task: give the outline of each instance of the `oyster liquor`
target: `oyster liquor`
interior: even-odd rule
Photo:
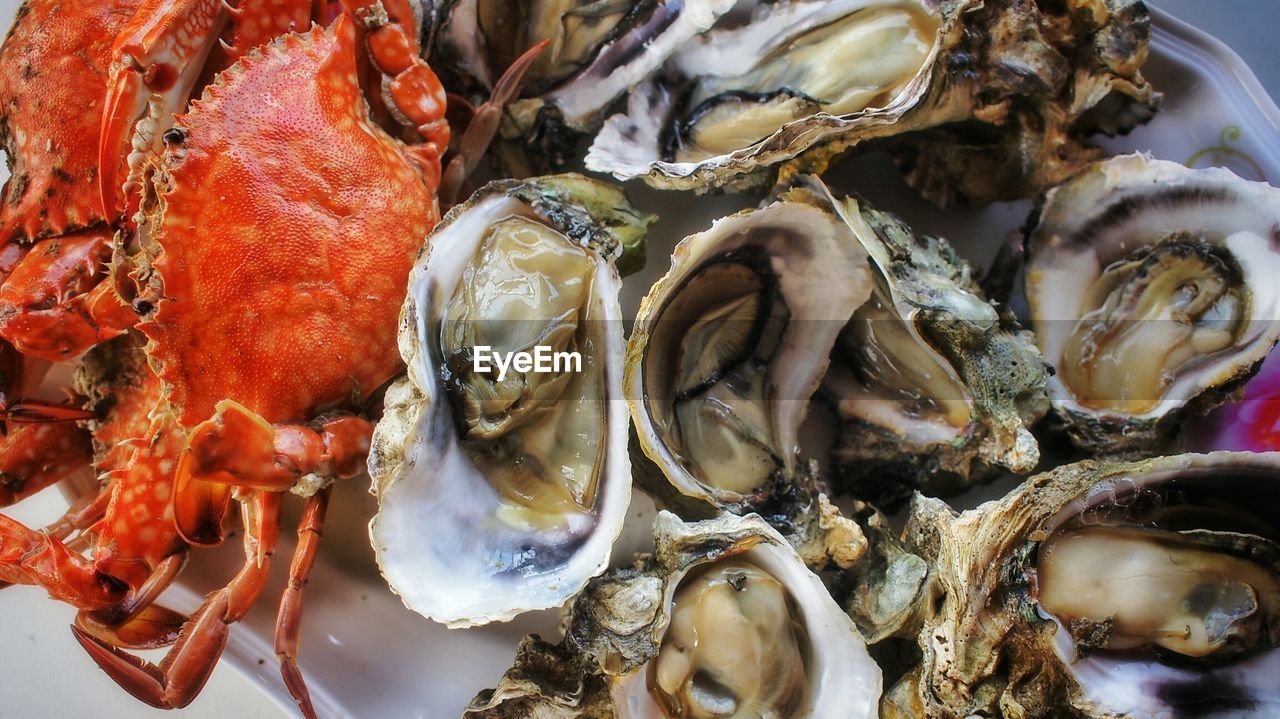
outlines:
[[[477,373],[491,373],[496,366],[498,381],[503,381],[509,368],[521,373],[564,373],[569,372],[580,373],[582,366],[581,354],[576,351],[555,351],[551,346],[537,345],[530,351],[503,352],[494,350],[489,345],[476,345],[473,351],[473,370]]]

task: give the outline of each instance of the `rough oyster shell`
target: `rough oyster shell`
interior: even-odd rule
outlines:
[[[1078,446],[1096,452],[1155,452],[1175,439],[1186,416],[1205,411],[1228,399],[1253,374],[1280,337],[1280,292],[1274,279],[1280,275],[1280,191],[1264,183],[1246,181],[1223,169],[1194,169],[1136,154],[1108,159],[1047,193],[1029,224],[1025,286],[1032,326],[1045,359],[1058,370],[1047,386],[1054,407]]]
[[[1093,624],[1056,617],[1045,606],[1047,596],[1061,596],[1045,573],[1046,551],[1066,552],[1055,540],[1067,533],[1114,526],[1201,544],[1208,539],[1250,561],[1280,584],[1280,511],[1280,453],[1219,453],[1123,462],[1083,461],[1033,477],[1005,498],[957,515],[939,500],[917,498],[906,531],[909,549],[920,555],[932,570],[921,601],[926,619],[917,636],[922,663],[893,687],[881,705],[884,717],[967,716],[1070,717],[1273,716],[1280,707],[1274,680],[1280,661],[1280,591],[1255,585],[1256,610],[1235,615],[1231,622],[1270,622],[1271,638],[1257,638],[1251,651],[1179,658],[1153,643],[1177,637],[1181,633],[1154,629],[1145,645],[1112,646],[1136,610],[1144,622],[1160,619],[1165,611],[1182,627],[1182,612],[1209,612],[1185,625],[1189,636],[1195,623],[1212,620],[1225,595],[1215,590],[1236,585],[1230,574],[1204,573],[1206,593],[1171,594],[1172,609],[1144,577],[1175,570],[1164,560],[1156,565],[1126,546],[1118,557],[1092,554],[1066,586],[1068,596],[1088,597],[1093,609],[1108,616]],[[1101,582],[1117,582],[1114,593],[1093,597]],[[1175,592],[1179,587],[1168,581],[1161,586]]]
[[[621,396],[623,341],[618,295],[620,283],[613,259],[638,246],[651,219],[634,211],[616,187],[573,174],[524,181],[491,183],[441,221],[411,276],[401,322],[400,346],[409,374],[387,390],[385,414],[375,433],[368,466],[380,507],[369,528],[381,573],[409,608],[452,627],[508,620],[524,611],[559,606],[607,566],[611,545],[621,528],[630,496],[627,412]],[[523,372],[511,365],[509,377],[471,367],[482,342],[504,352],[542,345],[580,353],[579,371]]]
[[[995,467],[1024,475],[1035,469],[1041,454],[1028,428],[1049,409],[1045,393],[1046,369],[1030,333],[1022,330],[1008,312],[1003,313],[985,299],[966,262],[941,238],[916,234],[898,217],[875,209],[853,196],[836,202],[843,218],[869,255],[876,287],[842,332],[823,390],[834,400],[842,431],[833,453],[837,471],[857,496],[883,501],[898,500],[917,487],[931,494],[957,493]]]
[[[1149,118],[1158,100],[1139,70],[1146,57],[1149,20],[1144,4],[1135,0],[1016,2],[1012,0],[841,0],[831,3],[797,0],[761,4],[747,25],[713,28],[672,58],[665,73],[638,87],[630,96],[627,111],[607,120],[588,153],[586,167],[624,179],[640,177],[655,187],[674,189],[742,188],[767,184],[776,172],[822,171],[833,157],[877,138],[903,138],[896,148],[909,181],[939,205],[962,199],[975,204],[1032,194],[1067,177],[1101,152],[1083,141],[1092,132],[1120,133]],[[861,34],[856,41],[824,49],[832,31]],[[845,77],[880,90],[839,86],[832,79]],[[691,144],[709,149],[682,159],[681,150]],[[884,24],[886,12],[911,20]],[[865,76],[849,73],[848,67],[868,68]],[[822,63],[839,63],[839,70],[824,67]],[[911,137],[906,133],[941,128]],[[900,49],[920,44],[920,52]]]
[[[695,680],[711,693],[692,698],[718,707],[726,717],[762,716],[771,707],[747,704],[749,694],[768,694],[772,683],[785,681],[786,668],[754,674],[752,670],[787,663],[788,649],[772,644],[779,634],[793,638],[801,648],[803,692],[788,700],[794,704],[787,716],[860,718],[874,716],[880,691],[880,673],[848,616],[839,609],[817,577],[808,571],[784,539],[757,516],[727,516],[687,525],[668,512],[660,513],[655,524],[656,555],[642,558],[633,569],[618,570],[593,581],[575,602],[564,644],[556,648],[532,638],[522,644],[515,668],[506,674],[497,689],[482,692],[464,715],[469,719],[508,717],[611,717],[645,719],[665,716],[649,688],[667,686],[671,661],[704,666],[706,674]],[[788,599],[783,606],[765,601],[752,606],[749,597],[757,580],[767,585],[776,580]],[[715,654],[717,645],[737,646],[766,641],[774,651],[746,650],[714,658],[709,666],[701,652]],[[668,635],[689,630],[690,620],[705,633],[700,641],[680,649],[668,641]],[[731,572],[728,606],[718,603],[717,571]],[[770,622],[763,618],[779,611],[792,617]],[[732,683],[733,677],[757,676],[759,682]],[[738,625],[738,610],[757,621]],[[763,616],[752,614],[768,606]]]

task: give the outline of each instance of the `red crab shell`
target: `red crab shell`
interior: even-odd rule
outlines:
[[[0,51],[0,126],[12,171],[0,207],[0,242],[18,236],[34,239],[103,222],[97,181],[98,136],[106,93],[105,81],[113,41],[142,0],[87,1],[83,0],[30,0],[21,7],[11,33]],[[80,113],[68,112],[67,108],[78,108]]]
[[[304,420],[367,395],[397,372],[399,362],[395,347],[398,314],[412,261],[440,213],[434,196],[400,145],[372,122],[357,80],[356,41],[353,25],[341,19],[330,29],[283,37],[220,76],[178,121],[155,177],[154,197],[146,201],[155,233],[144,246],[150,261],[156,311],[139,327],[151,341],[147,351],[169,389],[168,397],[181,425],[189,427],[212,416],[219,400],[233,399],[270,421]]]

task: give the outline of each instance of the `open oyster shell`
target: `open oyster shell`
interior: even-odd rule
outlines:
[[[669,189],[741,188],[768,184],[781,164],[783,177],[794,171],[822,171],[833,157],[878,138],[904,138],[897,149],[910,182],[939,205],[960,199],[973,203],[1028,196],[1061,180],[1101,152],[1084,141],[1091,132],[1121,132],[1150,117],[1158,99],[1139,71],[1146,57],[1149,20],[1144,4],[1135,0],[1070,0],[1066,2],[998,0],[786,0],[746,5],[755,9],[746,22],[723,21],[671,57],[665,71],[631,93],[626,112],[609,118],[589,149],[587,168]],[[911,138],[908,132],[946,128]]]
[[[1246,181],[1223,169],[1194,169],[1136,154],[1108,159],[1047,193],[1029,225],[1025,287],[1033,328],[1045,359],[1058,370],[1047,386],[1054,406],[1077,445],[1095,452],[1154,452],[1175,439],[1187,414],[1206,411],[1229,398],[1256,370],[1280,337],[1280,239],[1280,190],[1263,183]]]
[[[609,104],[657,71],[671,54],[699,33],[709,29],[737,0],[446,0],[435,5],[430,56],[432,67],[446,79],[446,85],[478,104],[489,98],[497,81],[514,60],[540,40],[550,41],[525,76],[521,99],[507,105],[495,152],[515,170],[543,170],[563,166],[573,154],[579,136],[597,129]]]
[[[1121,462],[1083,461],[1033,477],[1010,495],[958,516],[938,500],[918,498],[907,527],[908,546],[932,568],[922,603],[933,608],[918,635],[922,663],[889,691],[881,708],[884,717],[957,716],[1078,717],[1271,717],[1280,709],[1280,543],[1280,453],[1221,453]]]
[[[682,241],[674,250],[671,269],[643,299],[629,342],[626,385],[639,445],[680,496],[735,513],[758,512],[767,517],[793,516],[826,488],[811,463],[802,457],[801,428],[820,383],[837,408],[838,439],[834,451],[835,465],[855,494],[870,499],[900,499],[918,486],[932,492],[955,492],[990,465],[1026,474],[1039,459],[1037,444],[1025,427],[1048,409],[1043,392],[1045,368],[1029,336],[984,300],[963,262],[942,239],[916,235],[895,216],[874,210],[857,198],[835,198],[818,179],[802,176],[759,209],[737,213]],[[679,498],[659,494],[660,501],[677,508]]]
[[[574,174],[491,183],[446,217],[429,238],[429,245],[412,272],[402,317],[400,349],[409,373],[387,390],[385,414],[375,433],[368,466],[380,507],[369,528],[381,573],[409,608],[452,627],[512,619],[523,611],[559,606],[607,566],[611,545],[621,528],[630,495],[627,412],[622,396],[622,319],[618,303],[619,279],[613,260],[639,244],[651,219],[634,211],[618,188]],[[480,353],[536,352],[538,348],[579,355],[579,365],[518,366],[512,357],[506,372],[476,365]]]
[[[917,487],[933,495],[959,492],[994,467],[1023,475],[1035,469],[1040,457],[1038,445],[1028,428],[1049,409],[1045,393],[1046,369],[1030,333],[1021,329],[1013,318],[988,302],[970,273],[970,267],[944,239],[915,233],[899,217],[874,209],[854,196],[836,201],[838,211],[870,258],[874,283],[871,295],[841,332],[830,371],[824,381],[824,394],[834,401],[842,430],[832,454],[836,470],[855,495],[884,502],[902,498]]]
[[[642,302],[628,344],[626,386],[640,446],[680,494],[739,513],[755,511],[808,481],[811,468],[800,456],[800,430],[842,327],[871,293],[871,279],[865,253],[835,209],[824,188],[816,181],[784,191],[771,203],[718,220],[709,230],[685,238],[673,251],[671,269],[650,290]]]
[[[527,717],[654,719],[677,716],[859,718],[876,716],[882,677],[853,624],[783,538],[757,516],[732,516],[688,524],[663,511],[655,523],[656,554],[592,581],[575,602],[564,644],[556,648],[533,639],[522,644],[515,668],[504,677],[497,689],[482,692],[464,715],[468,719]]]

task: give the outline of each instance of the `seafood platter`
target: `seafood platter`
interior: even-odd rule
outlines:
[[[9,169],[0,212],[0,502],[9,507],[57,486],[71,506],[47,525],[0,515],[0,581],[72,606],[80,655],[140,702],[167,710],[191,705],[222,658],[230,659],[300,716],[460,716],[470,719],[1280,717],[1280,354],[1280,113],[1229,51],[1136,0],[24,0],[0,49],[0,134]]]

